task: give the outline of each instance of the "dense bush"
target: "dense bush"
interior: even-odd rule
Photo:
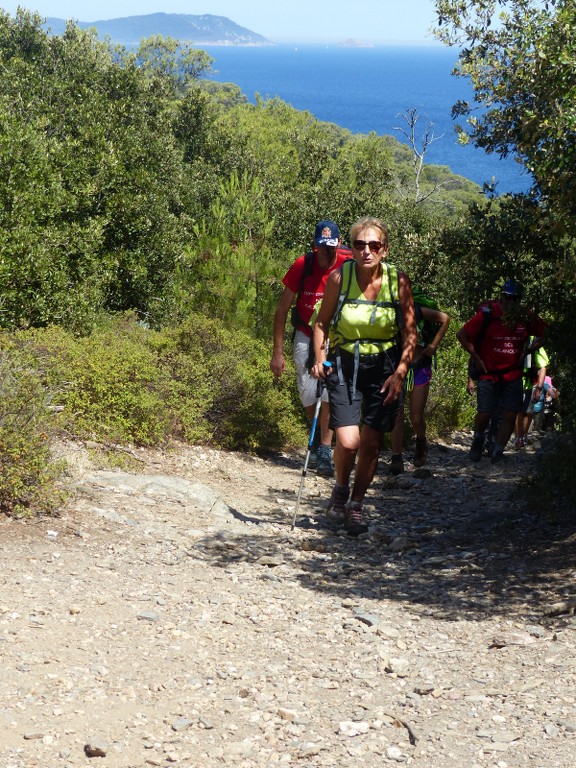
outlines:
[[[61,467],[51,460],[49,444],[51,429],[50,394],[42,382],[30,349],[15,344],[3,336],[0,340],[0,512],[12,516],[21,517],[38,513],[51,514],[56,512],[64,496],[57,490],[55,483]]]
[[[439,436],[453,429],[463,428],[470,429],[473,425],[476,403],[476,398],[469,395],[466,388],[467,384],[467,371],[468,357],[457,341],[455,335],[462,323],[454,317],[446,335],[437,353],[436,364],[430,389],[426,413],[428,435]]]
[[[225,331],[217,321],[195,315],[179,326],[161,331],[152,330],[140,324],[132,314],[111,318],[89,336],[79,338],[59,327],[17,332],[12,343],[26,350],[47,391],[51,391],[54,404],[63,408],[54,418],[54,427],[72,436],[112,442],[154,445],[173,438],[236,449],[265,450],[303,443],[304,433],[299,409],[295,407],[293,387],[274,387],[268,367],[269,349],[245,333]]]

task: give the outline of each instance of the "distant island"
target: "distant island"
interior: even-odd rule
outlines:
[[[226,17],[208,14],[198,15],[167,13],[154,13],[92,22],[76,21],[78,27],[82,29],[95,28],[100,39],[108,36],[113,42],[125,45],[138,45],[140,40],[158,34],[185,42],[197,44],[226,45],[272,45],[271,41],[260,35],[240,26]],[[49,17],[43,27],[52,34],[61,35],[65,30],[67,20]]]
[[[337,43],[337,47],[342,47],[365,48],[371,48],[375,46],[373,44],[361,41],[355,39],[349,38],[345,40]]]

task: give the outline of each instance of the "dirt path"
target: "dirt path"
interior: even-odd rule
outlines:
[[[534,446],[493,466],[485,459],[476,467],[467,460],[468,436],[458,436],[431,449],[429,472],[415,478],[413,468],[395,480],[383,468],[367,499],[371,532],[357,541],[327,528],[321,509],[332,482],[310,475],[295,532],[289,530],[301,473],[301,459],[286,456],[265,460],[192,447],[168,452],[133,451],[124,470],[99,469],[95,447],[63,445],[76,494],[60,517],[24,523],[0,518],[4,582],[0,599],[0,768],[69,768],[95,764],[114,768],[154,766],[369,766],[398,763],[429,768],[513,767],[572,768],[576,751],[576,620],[566,604],[549,616],[555,604],[575,596],[574,532],[546,518],[526,513],[508,492],[534,465]]]

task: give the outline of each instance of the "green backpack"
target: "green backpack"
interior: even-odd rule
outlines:
[[[439,324],[425,319],[417,312],[417,327],[419,339],[425,347],[433,340],[437,332]],[[418,283],[412,284],[412,293],[415,306],[426,307],[440,312],[440,307],[437,301],[426,293]]]

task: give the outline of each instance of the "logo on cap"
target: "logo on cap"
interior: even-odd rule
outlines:
[[[316,246],[321,246],[325,245],[332,246],[337,246],[339,241],[340,233],[338,226],[333,222],[329,220],[323,220],[318,222],[315,229],[314,238],[314,242]]]

